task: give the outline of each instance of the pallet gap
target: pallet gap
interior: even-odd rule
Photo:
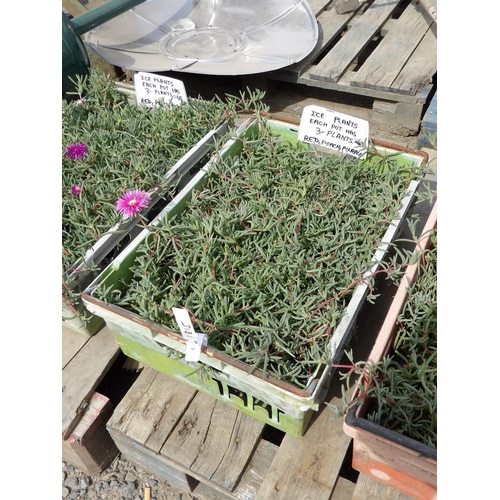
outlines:
[[[97,392],[109,398],[115,408],[118,405],[140,375],[142,368],[132,369],[125,367],[135,360],[132,360],[121,351],[120,352],[113,364],[96,388],[96,392]]]
[[[345,455],[343,462],[339,471],[339,477],[342,477],[354,483],[356,483],[358,479],[359,475],[359,471],[355,470],[352,466],[353,448],[353,441],[351,440]]]
[[[270,425],[266,424],[263,430],[262,439],[267,441],[278,446],[280,446],[285,434],[284,432]]]
[[[337,104],[362,108],[371,109],[373,105],[374,99],[368,96],[357,94],[352,94],[326,88],[314,87],[314,100],[319,101],[328,101],[333,105]],[[276,97],[282,93],[286,94],[288,97],[285,101],[281,103],[281,108],[292,106],[298,101],[311,98],[311,87],[303,84],[296,84],[287,82],[279,81],[276,91],[273,95],[274,99],[269,96],[267,100],[271,102],[274,111],[281,111],[279,103],[276,102]]]
[[[396,9],[392,12],[391,19],[399,19],[399,18],[406,9],[414,0],[404,0],[404,1],[400,3]]]
[[[357,72],[374,51],[381,42],[383,38],[382,36],[374,36],[366,46],[359,54],[352,65],[353,66],[348,69]]]
[[[312,64],[315,65],[319,64],[322,60],[330,51],[341,39],[345,35],[347,31],[343,30],[325,46],[318,55],[313,61]]]

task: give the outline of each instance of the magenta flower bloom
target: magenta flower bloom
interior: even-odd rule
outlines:
[[[123,215],[127,217],[132,217],[145,208],[147,208],[151,200],[151,197],[149,193],[144,191],[138,190],[131,190],[126,192],[117,200],[116,205],[116,210]]]
[[[77,160],[86,157],[86,154],[88,150],[87,146],[83,143],[79,143],[77,144],[73,143],[66,147],[65,153],[65,157]]]
[[[76,196],[80,196],[82,191],[82,186],[76,184],[71,186],[71,195]]]

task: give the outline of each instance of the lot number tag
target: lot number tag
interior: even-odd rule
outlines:
[[[311,105],[304,108],[301,118],[299,130],[299,140],[307,143],[332,149],[343,154],[348,154],[357,158],[361,158],[365,156],[369,135],[369,122],[367,121],[344,114],[322,107]]]
[[[180,105],[188,102],[188,100],[184,84],[183,82],[179,80],[157,75],[152,73],[139,72],[134,75],[134,81],[137,101],[138,105],[144,105],[150,107],[157,107],[161,100],[168,104],[176,105]]]
[[[182,335],[186,342],[186,351],[185,360],[189,362],[193,361],[195,362],[199,361],[202,345],[207,345],[207,334],[198,334],[196,333],[192,324],[187,310],[179,308],[172,308],[176,320]]]

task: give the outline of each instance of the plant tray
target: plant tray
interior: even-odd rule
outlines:
[[[139,224],[140,219],[136,217],[124,221],[110,228],[108,233],[103,236],[86,252],[84,257],[80,259],[72,265],[73,270],[69,276],[67,285],[74,291],[80,292],[86,288],[105,266],[103,262],[108,264],[114,253],[119,252],[139,234],[142,229]],[[198,170],[197,165],[207,153],[213,149],[216,139],[223,136],[228,130],[229,125],[226,121],[210,131],[201,139],[168,170],[163,177],[166,186],[178,185],[180,190],[194,177]],[[91,314],[80,299],[75,305],[68,305],[63,298],[62,303],[62,319],[63,325],[73,330],[88,336],[95,334],[104,324],[103,318]],[[166,188],[162,191],[151,191],[151,201],[147,209],[141,213],[144,217],[157,212],[166,205],[162,195],[166,192]],[[130,93],[118,88],[128,96],[131,103]]]
[[[253,371],[251,366],[209,346],[202,347],[199,362],[185,362],[186,343],[181,335],[155,322],[143,318],[118,306],[104,302],[95,296],[95,291],[100,287],[123,287],[131,278],[130,267],[134,260],[138,246],[150,233],[145,229],[103,272],[82,294],[82,298],[88,309],[103,318],[125,354],[161,372],[184,382],[274,427],[294,436],[301,436],[305,433],[308,423],[324,397],[333,369],[325,364],[319,364],[305,389],[275,378],[258,370]],[[358,284],[328,345],[328,358],[335,364],[343,355],[342,347],[349,337],[368,290],[368,285]],[[155,225],[162,219],[182,212],[193,191],[201,188],[212,159],[149,225]],[[412,181],[409,187],[396,220],[389,224],[382,241],[384,242],[374,256],[374,263],[382,260],[390,243],[399,231],[401,223],[411,203],[418,181]],[[298,125],[270,118],[264,123],[284,140],[298,142]],[[395,145],[389,150],[401,153],[400,160],[413,165],[421,165],[426,158],[417,152],[401,151]],[[238,155],[242,148],[242,141],[234,137],[218,152],[221,157]],[[245,138],[259,132],[259,122],[249,119],[236,131],[236,135]],[[373,272],[379,265],[375,265],[369,272]]]
[[[418,500],[434,500],[437,494],[437,449],[419,442],[368,420],[367,415],[371,401],[367,398],[361,405],[349,408],[344,420],[344,432],[353,438],[353,457],[352,464],[355,469]],[[370,362],[377,363],[391,351],[397,330],[397,320],[401,313],[408,296],[408,289],[417,279],[418,263],[409,266],[401,281],[369,357]],[[436,201],[426,223],[420,241],[420,249],[428,249],[431,244],[430,232],[437,227],[437,203]],[[361,392],[358,386],[353,393],[352,400],[356,399]],[[362,376],[358,380],[358,385],[362,384]]]

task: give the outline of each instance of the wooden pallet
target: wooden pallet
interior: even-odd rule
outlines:
[[[96,389],[120,353],[120,348],[106,326],[92,337],[85,336],[63,326],[62,331],[62,459],[89,474],[94,474],[103,470],[119,453],[106,428],[106,424],[114,409],[108,397],[96,391]]]
[[[107,429],[124,458],[192,495],[199,500],[288,500],[293,498],[323,500],[365,500],[369,498],[383,498],[387,500],[411,500],[408,496],[363,475],[353,478],[344,472],[350,463],[350,438],[343,432],[342,419],[336,419],[329,408],[323,405],[303,437],[298,438],[287,435],[172,378],[146,367],[115,410],[107,425]],[[326,399],[333,404],[341,404],[340,394],[332,394]]]
[[[309,0],[318,20],[320,36],[317,46],[310,55],[300,62],[278,71],[266,74],[268,78],[374,99],[370,122],[393,127],[394,132],[414,135],[418,132],[424,109],[435,89],[434,79],[437,73],[437,26],[428,13],[416,0],[370,0],[362,4],[356,12],[337,14],[332,0]]]

